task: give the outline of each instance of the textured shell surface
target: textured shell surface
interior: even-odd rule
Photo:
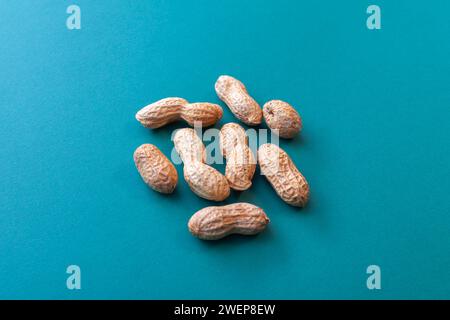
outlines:
[[[278,194],[285,202],[291,205],[301,207],[305,206],[308,201],[310,193],[309,185],[304,177],[297,168],[287,153],[276,145],[268,143],[260,146],[258,150],[258,161],[261,171],[265,176]]]
[[[226,158],[227,151],[230,152],[238,145],[248,145],[248,139],[244,128],[238,124],[231,122],[223,125],[220,131],[220,148],[222,153]]]
[[[184,177],[193,192],[202,198],[213,201],[224,201],[230,194],[230,188],[226,177],[214,168],[200,162],[193,162],[184,166]]]
[[[218,96],[230,109],[235,116],[241,121],[251,126],[259,125],[262,120],[262,111],[259,105],[248,93],[246,88],[242,82],[230,76],[223,75],[218,78],[215,84],[215,89]]]
[[[264,118],[267,124],[271,129],[276,131],[280,137],[288,139],[292,138],[300,132],[302,128],[302,123],[301,118],[297,111],[288,103],[280,100],[273,100],[266,103],[263,107],[263,112]]]
[[[194,129],[188,128],[184,128],[176,131],[173,140],[175,148],[179,155],[184,164],[194,161],[206,162],[206,154],[205,147],[203,143],[197,134]]]
[[[256,161],[253,153],[248,146],[244,145],[240,145],[227,156],[227,162],[226,166],[225,175],[228,181],[231,188],[238,191],[243,191],[249,189],[252,185],[252,179],[254,175],[256,168]]]
[[[211,167],[206,164],[206,156],[205,147],[193,128],[187,128],[177,130],[174,136],[174,142],[175,148],[179,154],[184,164],[184,177],[193,192],[199,196],[208,200],[218,201],[222,201],[230,195],[230,188],[226,177],[217,170]]]
[[[167,124],[175,121],[179,119],[182,106],[183,106],[189,103],[185,99],[176,97],[171,97],[167,98],[164,98],[146,106],[137,112],[136,118],[143,126],[154,129],[161,127]]]
[[[178,175],[174,166],[166,156],[155,146],[151,144],[143,144],[136,149],[133,156],[136,167],[145,183],[155,190],[162,193],[172,193],[177,185],[178,179]]]
[[[197,124],[204,127],[211,126],[221,119],[223,112],[222,108],[216,104],[205,102],[190,103],[184,99],[176,97],[171,97],[169,98],[165,98],[148,105],[137,112],[136,118],[143,126],[154,129],[181,119],[187,122],[191,127]]]
[[[181,111],[181,118],[187,122],[190,126],[194,126],[196,124],[200,124],[204,127],[213,125],[222,118],[223,112],[221,106],[212,103],[204,102],[199,102],[197,103],[192,103],[182,106]]]
[[[231,234],[254,235],[264,230],[269,222],[269,219],[263,209],[248,203],[236,203],[231,205],[219,206],[211,206],[200,210],[191,217],[188,224],[188,228],[193,235],[204,240],[217,240]]]
[[[251,187],[253,178],[256,168],[256,161],[253,153],[248,146],[248,140],[244,129],[239,125],[235,123],[228,123],[221,128],[220,135],[220,145],[223,156],[226,158],[226,166],[225,175],[228,180],[230,187],[236,190],[241,191],[246,190]]]

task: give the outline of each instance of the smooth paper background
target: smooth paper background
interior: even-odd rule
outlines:
[[[449,200],[450,35],[449,1],[372,1],[199,1],[85,1],[16,1],[0,2],[0,122],[0,298],[56,299],[331,299],[450,298],[450,210]],[[311,202],[301,211],[282,202],[259,171],[250,190],[232,195],[225,203],[247,201],[263,207],[272,220],[267,232],[255,237],[234,237],[218,242],[202,242],[190,235],[185,224],[194,212],[212,203],[194,196],[182,178],[182,166],[176,166],[181,179],[175,193],[166,197],[147,188],[134,167],[132,153],[141,143],[153,143],[169,156],[172,150],[171,133],[183,123],[153,131],[143,128],[133,117],[140,107],[166,96],[180,96],[192,101],[209,101],[223,105],[224,117],[216,127],[236,119],[214,93],[214,82],[220,74],[231,74],[242,80],[260,105],[271,99],[283,99],[294,105],[303,117],[304,129],[297,139],[280,142],[311,184]],[[373,3],[382,8],[382,30],[372,31],[366,28],[366,8]],[[82,290],[66,289],[66,267],[73,264],[81,267]],[[81,30],[66,29],[66,8],[73,3],[81,7]],[[366,268],[373,263],[381,267],[382,290],[368,290]]]

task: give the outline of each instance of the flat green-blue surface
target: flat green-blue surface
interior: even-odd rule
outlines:
[[[379,299],[384,298],[450,298],[450,146],[450,40],[450,1],[247,1],[243,0],[165,1],[75,1],[81,7],[81,30],[66,29],[66,9],[73,1],[16,1],[0,3],[0,298],[50,298],[67,299],[90,298],[176,299],[253,298],[273,299],[333,298]],[[185,224],[194,212],[212,203],[194,196],[182,178],[182,166],[176,166],[181,179],[175,193],[168,197],[147,189],[134,167],[132,153],[141,143],[154,143],[167,155],[172,151],[171,132],[183,123],[154,131],[143,128],[133,117],[138,108],[166,96],[180,96],[192,101],[209,101],[223,105],[224,116],[217,127],[236,119],[214,93],[214,82],[220,74],[231,74],[242,80],[259,103],[277,98],[291,102],[299,111],[305,126],[299,138],[281,143],[310,182],[311,202],[301,211],[280,201],[263,176],[256,175],[252,189],[240,194],[234,193],[225,203],[247,201],[263,207],[272,220],[267,231],[255,237],[234,237],[214,243],[203,242],[190,235]],[[382,9],[382,29],[373,31],[366,29],[366,7],[374,2]],[[366,267],[373,264],[381,266],[382,290],[366,289]],[[82,273],[82,290],[66,289],[67,265],[79,265]]]

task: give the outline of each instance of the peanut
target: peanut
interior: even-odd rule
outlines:
[[[177,184],[178,178],[177,172],[174,166],[164,154],[155,146],[151,144],[143,144],[134,151],[134,160],[136,167],[145,183],[155,190],[162,193],[172,193]]]
[[[230,195],[230,188],[225,176],[215,169],[205,164],[206,160],[206,154],[205,147],[202,142],[193,129],[187,128],[177,130],[174,136],[174,143],[176,151],[178,152],[184,165],[184,177],[193,192],[199,196],[208,200],[218,201],[222,201]]]
[[[263,115],[266,122],[270,129],[275,131],[280,137],[288,139],[293,138],[296,134],[300,132],[302,128],[302,123],[300,115],[297,112],[291,105],[283,101],[279,100],[273,100],[266,103],[263,107]]]
[[[261,171],[265,176],[280,197],[288,204],[301,207],[305,206],[309,198],[309,186],[306,180],[296,167],[286,152],[274,144],[262,144],[258,150],[258,161]]]
[[[215,84],[215,89],[218,96],[221,100],[225,102],[235,116],[241,121],[251,126],[259,125],[262,120],[262,111],[259,105],[248,93],[243,83],[231,76],[223,75],[218,78]]]
[[[161,127],[167,124],[181,119],[187,122],[190,126],[194,126],[194,123],[198,123],[204,127],[211,126],[221,119],[223,112],[222,108],[219,105],[205,102],[193,103],[189,103],[184,99],[175,97],[173,98],[165,98],[146,106],[136,113],[136,119],[144,126],[152,129]]]
[[[227,159],[225,174],[231,188],[240,191],[247,190],[252,185],[251,181],[255,172],[256,166],[256,162],[252,152],[248,146],[248,140],[244,129],[236,123],[228,123],[223,126],[220,131],[220,147],[222,154]]]
[[[264,230],[269,222],[268,217],[262,209],[254,205],[247,203],[236,203],[231,205],[221,206],[215,206],[207,207],[195,213],[189,220],[188,227],[191,233],[198,238],[205,240],[217,240],[231,234],[254,235]]]

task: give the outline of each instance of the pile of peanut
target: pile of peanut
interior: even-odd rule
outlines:
[[[261,145],[257,152],[257,161],[249,147],[245,129],[236,123],[227,123],[220,129],[220,149],[226,161],[225,175],[207,164],[205,147],[202,141],[192,128],[177,129],[173,139],[175,148],[183,163],[184,178],[193,192],[200,197],[213,201],[224,201],[230,194],[230,189],[242,191],[250,188],[257,164],[280,198],[290,205],[301,207],[305,206],[309,197],[309,185],[286,152],[274,144],[268,143]],[[218,96],[239,120],[249,126],[256,126],[261,124],[263,117],[267,124],[279,137],[289,139],[298,134],[302,128],[301,117],[291,105],[281,100],[273,100],[266,103],[261,110],[257,102],[250,96],[242,82],[230,76],[219,76],[215,84],[215,90]],[[195,213],[189,220],[188,227],[193,236],[206,240],[216,240],[232,234],[254,235],[264,230],[269,222],[267,215],[260,207],[247,203],[236,203],[223,206],[209,206]],[[158,128],[175,121],[183,120],[192,127],[196,123],[204,127],[213,125],[222,118],[223,110],[219,105],[205,102],[190,103],[184,99],[175,97],[162,99],[143,108],[136,113],[136,119],[144,126],[151,129]],[[142,144],[134,153],[135,164],[144,182],[154,190],[163,193],[173,193],[178,181],[178,175],[173,163],[153,144]]]

